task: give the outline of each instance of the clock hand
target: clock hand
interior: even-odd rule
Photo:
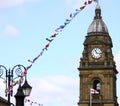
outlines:
[[[98,54],[96,49],[95,48],[95,53]]]
[[[97,52],[97,50],[95,50],[96,54],[101,54],[101,52]]]

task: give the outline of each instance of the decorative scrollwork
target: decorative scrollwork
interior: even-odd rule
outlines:
[[[7,70],[4,66],[0,65],[0,76],[1,78],[5,70],[6,72]]]
[[[11,93],[12,89],[13,88],[9,89],[8,89],[11,85],[12,88],[16,83],[14,84],[13,82],[16,78],[21,77],[20,80],[20,81],[24,80],[22,76],[23,71],[27,70],[26,69],[23,65],[15,65],[12,69],[11,71],[11,69],[7,70],[7,68],[5,66],[1,65],[0,66],[0,78],[2,78],[5,82],[6,86],[6,90],[7,88],[8,90],[4,93],[8,95],[5,95],[9,97],[12,96],[12,91]],[[5,71],[5,76],[4,77],[2,76],[4,73]],[[16,74],[15,76],[13,75]]]
[[[0,68],[0,78],[3,74],[3,71],[1,67]]]
[[[26,68],[22,65],[17,65],[13,67],[12,72],[15,71],[16,74],[19,78],[21,76],[22,72],[26,70]]]
[[[15,71],[18,76],[20,76],[22,72],[21,68],[17,68]]]

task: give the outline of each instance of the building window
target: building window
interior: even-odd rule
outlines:
[[[99,92],[100,95],[100,81],[98,80],[94,80],[93,84],[93,88]]]

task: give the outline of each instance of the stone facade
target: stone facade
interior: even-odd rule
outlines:
[[[99,4],[96,7],[95,12],[95,16],[93,21],[89,26],[86,38],[84,42],[84,48],[81,59],[80,60],[80,64],[78,70],[79,70],[80,82],[80,90],[79,88],[80,94],[79,99],[78,106],[118,106],[116,91],[116,82],[117,78],[116,76],[118,72],[116,69],[116,67],[115,62],[113,57],[112,48],[113,46],[111,36],[110,38],[109,33],[107,27],[103,21],[102,18],[101,14],[101,10]],[[99,92],[98,94],[91,94],[90,92],[90,88],[92,88]]]

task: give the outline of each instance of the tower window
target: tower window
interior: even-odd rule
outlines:
[[[99,92],[100,94],[100,81],[98,80],[94,80],[93,84],[93,88]]]

